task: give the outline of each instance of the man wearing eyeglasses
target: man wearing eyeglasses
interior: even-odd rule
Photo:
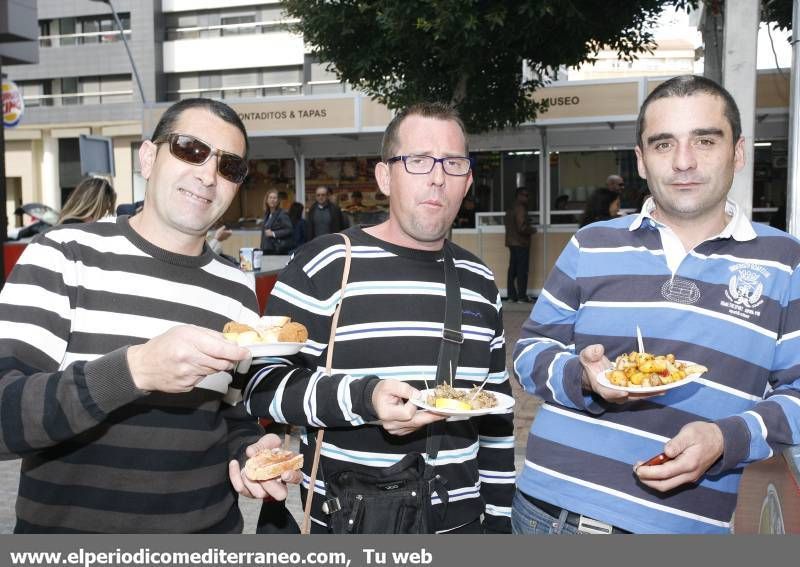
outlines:
[[[279,445],[278,437],[267,435],[235,402],[244,377],[233,370],[249,351],[224,340],[220,331],[228,320],[253,321],[258,319],[253,280],[214,254],[205,244],[206,232],[226,210],[247,173],[247,141],[245,129],[235,112],[224,104],[206,99],[189,99],[170,106],[157,125],[152,139],[142,143],[139,156],[147,188],[143,210],[136,216],[53,229],[29,244],[0,295],[0,422],[0,455],[23,457],[15,532],[238,532],[243,529],[236,494],[284,499],[287,491],[282,481],[252,482],[240,473],[240,464],[249,453]],[[285,481],[299,481],[299,475],[286,474]]]
[[[352,264],[336,333],[331,375],[325,374],[327,345],[346,254],[341,236],[332,234],[304,245],[280,275],[267,308],[268,313],[289,315],[309,328],[309,346],[290,361],[279,362],[255,375],[244,396],[252,414],[307,427],[311,431],[304,441],[305,475],[311,471],[315,428],[326,427],[312,510],[312,532],[328,533],[336,507],[326,501],[326,480],[347,470],[378,471],[394,465],[410,453],[426,453],[427,425],[443,416],[418,409],[410,400],[435,383],[438,353],[442,342],[445,315],[444,246],[450,246],[459,282],[463,338],[458,362],[445,379],[457,387],[477,386],[485,382],[485,390],[510,394],[499,294],[492,273],[477,257],[444,240],[473,180],[465,130],[455,111],[443,104],[419,104],[399,113],[387,127],[375,173],[379,190],[389,198],[389,220],[375,226],[345,230],[352,243]],[[432,503],[436,523],[429,530],[456,533],[509,532],[514,473],[513,416],[510,412],[444,423],[444,433],[435,463],[436,473],[446,481],[447,504],[436,497]],[[364,512],[380,516],[390,514],[377,504]],[[381,531],[403,530],[401,526],[382,525]]]

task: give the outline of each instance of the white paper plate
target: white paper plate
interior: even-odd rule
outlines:
[[[286,356],[295,354],[299,352],[305,343],[287,342],[277,342],[275,343],[260,343],[242,346],[250,350],[253,358],[272,356]]]
[[[432,390],[423,390],[418,398],[411,399],[411,402],[420,408],[441,415],[471,417],[499,413],[504,413],[515,405],[515,399],[505,394],[494,392],[491,393],[497,398],[497,404],[495,407],[470,410],[465,410],[442,408],[437,408],[428,404],[426,401]],[[457,390],[469,392],[471,388],[456,388]]]
[[[609,380],[607,375],[612,370],[607,370],[597,375],[598,381],[604,386],[614,390],[623,391],[633,393],[657,393],[664,392],[668,390],[686,385],[690,383],[703,374],[701,373],[688,374],[684,379],[661,386],[641,387],[633,386],[625,387],[613,384]],[[678,361],[688,366],[696,363],[686,361]]]

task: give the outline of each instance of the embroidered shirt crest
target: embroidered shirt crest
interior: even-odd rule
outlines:
[[[748,269],[740,269],[731,277],[728,284],[728,288],[725,292],[727,299],[733,303],[741,305],[751,309],[760,306],[763,302],[762,297],[764,286],[760,281],[761,274],[756,271]]]
[[[772,275],[768,269],[763,266],[755,264],[740,263],[729,267],[731,275],[724,293],[725,298],[720,301],[720,306],[726,309],[729,314],[746,320],[761,316],[760,306],[764,303],[765,281]]]

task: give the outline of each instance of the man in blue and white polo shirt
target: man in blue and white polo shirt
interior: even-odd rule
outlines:
[[[647,180],[652,195],[639,214],[589,225],[575,235],[560,256],[514,350],[514,369],[525,389],[546,400],[529,433],[526,460],[512,508],[512,526],[517,533],[729,533],[743,467],[767,458],[800,440],[800,273],[800,243],[782,231],[751,223],[727,196],[735,173],[744,166],[744,146],[738,109],[729,92],[703,77],[683,76],[663,82],[646,99],[638,116],[636,150],[639,175]],[[636,326],[641,327],[646,351],[704,364],[709,370],[700,378],[656,396],[630,394],[602,386],[597,377],[618,355],[636,349]],[[658,466],[637,466],[662,451],[672,460]]]

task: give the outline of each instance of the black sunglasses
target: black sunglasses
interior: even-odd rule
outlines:
[[[194,165],[203,165],[214,155],[218,156],[217,171],[222,178],[237,184],[242,183],[248,172],[248,167],[246,161],[243,157],[217,149],[213,149],[210,145],[196,137],[184,134],[172,133],[165,137],[154,140],[154,144],[168,143],[170,153],[176,158],[184,162]]]

